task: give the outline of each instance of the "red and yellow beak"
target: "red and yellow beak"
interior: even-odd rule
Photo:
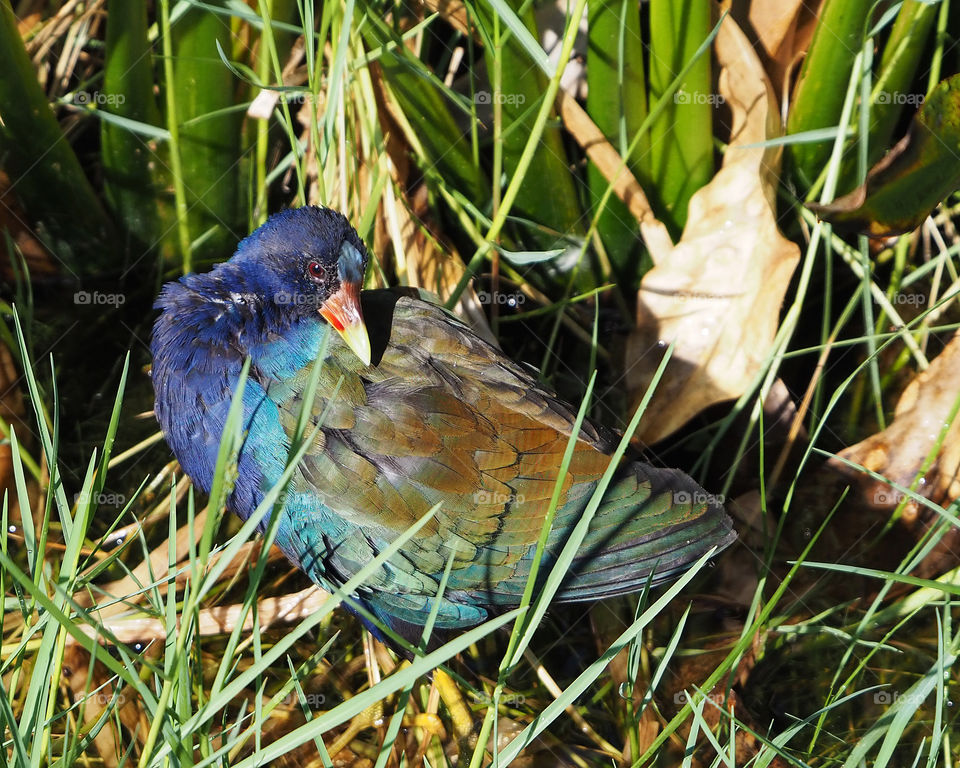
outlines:
[[[326,300],[319,310],[320,314],[339,334],[364,365],[371,365],[371,348],[368,333],[363,319],[360,301],[360,282],[341,282],[341,288]]]

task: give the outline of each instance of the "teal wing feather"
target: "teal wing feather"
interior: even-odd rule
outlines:
[[[327,579],[345,580],[437,503],[443,503],[435,517],[367,584],[363,594],[374,611],[393,623],[423,624],[448,557],[453,557],[453,570],[437,623],[441,628],[474,624],[487,614],[484,606],[516,604],[522,594],[567,442],[574,428],[575,415],[522,369],[439,307],[410,298],[397,298],[386,292],[367,292],[364,311],[380,359],[368,368],[338,339],[330,339],[311,418],[320,428],[293,484],[305,501],[286,507],[291,543],[299,558],[314,557]],[[590,600],[641,588],[652,576],[655,582],[671,577],[712,546],[724,547],[734,538],[728,515],[684,474],[635,462],[623,464],[608,491],[557,599]],[[611,442],[587,422],[578,435],[547,550],[548,563],[557,556],[610,460]],[[308,365],[272,391],[285,431],[292,434],[311,372]],[[313,500],[332,512],[340,520],[319,522]]]

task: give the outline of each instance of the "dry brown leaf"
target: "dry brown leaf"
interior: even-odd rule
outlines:
[[[463,34],[470,34],[470,28],[468,15],[464,3],[459,0],[422,0],[423,4],[428,11],[439,14],[443,19],[459,32]]]
[[[625,751],[631,760],[635,760],[641,755],[645,754],[647,750],[654,742],[659,734],[661,725],[656,715],[651,707],[647,707],[642,711],[638,726],[638,755],[629,755],[629,748],[630,744],[629,739],[625,747]]]
[[[329,597],[329,593],[314,585],[298,592],[276,597],[260,598],[257,602],[258,625],[262,631],[277,623],[294,623],[319,610]],[[95,626],[86,624],[78,627],[90,637],[103,637],[101,630],[106,629],[120,642],[129,644],[138,641],[146,644],[152,641],[165,638],[167,634],[165,622],[159,619],[142,616],[107,618]],[[202,609],[198,612],[195,633],[200,636],[226,635],[233,631],[239,621],[243,607],[241,603]],[[253,612],[248,612],[244,619],[243,632],[250,632],[253,627]],[[68,646],[78,645],[79,641],[70,634],[65,641]]]
[[[43,21],[43,14],[38,10],[31,9],[26,13],[20,12],[17,22],[18,33],[25,40],[32,35],[34,31]],[[42,7],[38,2],[30,4],[36,8]]]
[[[743,27],[746,20],[757,38],[759,54],[770,77],[775,93],[780,94],[791,72],[809,46],[815,21],[817,17],[819,3],[800,0],[736,0],[732,5],[731,13]]]
[[[960,496],[960,417],[950,418],[960,396],[960,332],[958,332],[925,371],[920,372],[905,389],[896,406],[893,420],[886,429],[840,452],[839,457],[883,476],[902,487],[910,488],[938,440],[942,439],[938,455],[916,489],[917,493],[945,506]],[[890,513],[904,500],[904,495],[888,484],[873,478],[832,457],[826,464],[841,474],[856,480],[867,504]],[[916,502],[908,501],[902,517],[908,523],[916,519],[920,510]]]
[[[740,148],[776,136],[779,130],[776,101],[762,67],[750,43],[733,20],[727,16],[714,43],[721,68],[718,88],[733,116],[731,140],[719,173],[690,200],[687,225],[678,244],[668,250],[650,247],[655,267],[643,277],[638,297],[637,327],[628,340],[626,381],[634,402],[638,402],[650,384],[660,352],[675,342],[673,357],[642,420],[638,437],[649,444],[666,437],[707,406],[741,396],[761,368],[777,331],[782,301],[799,258],[799,247],[780,233],[776,224],[775,190],[780,163],[779,148]]]

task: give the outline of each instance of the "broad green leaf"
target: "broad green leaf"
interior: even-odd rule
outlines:
[[[886,237],[911,231],[920,225],[935,207],[960,186],[960,75],[955,75],[938,84],[915,117],[907,135],[870,172],[864,185],[826,205],[808,205],[816,214],[833,225],[838,232],[856,232],[878,237]]]
[[[816,129],[836,127],[839,123],[848,82],[856,56],[861,50],[872,0],[824,0],[809,51],[804,60],[794,93],[787,125],[787,134],[802,133]],[[796,145],[790,148],[797,173],[805,183],[810,184],[819,176],[829,157],[832,143],[826,140],[821,143]]]

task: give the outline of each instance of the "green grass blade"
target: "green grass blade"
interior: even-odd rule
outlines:
[[[581,208],[568,167],[568,162],[559,127],[546,117],[552,113],[552,97],[544,95],[549,91],[545,69],[538,64],[546,57],[541,47],[531,41],[536,32],[532,6],[515,0],[498,0],[497,4],[488,6],[486,0],[471,0],[467,5],[485,42],[484,55],[489,73],[499,68],[503,90],[498,92],[494,86],[485,98],[502,112],[502,129],[503,172],[513,183],[519,184],[519,193],[512,205],[512,213],[560,233],[568,234],[582,233]],[[548,248],[558,242],[556,236],[531,230],[527,237],[541,248]],[[547,113],[542,118],[537,105],[549,98]],[[575,28],[579,10],[573,9],[567,22]],[[495,23],[511,30],[527,30],[520,35],[503,33]],[[544,121],[542,129],[538,132],[534,126]],[[499,189],[499,179],[493,178],[494,187]]]
[[[860,738],[843,764],[843,768],[855,768],[862,764],[873,745],[882,738],[883,742],[875,760],[872,764],[876,768],[884,768],[889,764],[910,720],[929,695],[938,686],[938,679],[942,679],[942,669],[951,667],[957,659],[956,647],[938,658],[922,677],[905,692],[895,700],[884,715]]]
[[[647,114],[647,98],[640,19],[636,5],[625,0],[588,0],[588,21],[587,112],[605,136],[627,161],[627,165],[644,188],[648,188],[649,134],[645,134],[627,158],[629,139],[637,133]],[[638,224],[624,203],[618,198],[609,198],[596,226],[622,289],[628,295],[636,283],[640,273],[640,241],[638,235]],[[597,208],[609,183],[592,163],[586,172],[593,206]]]
[[[229,27],[213,13],[192,7],[170,27],[173,83],[167,83],[168,127],[173,135],[175,123],[177,144],[170,149],[179,155],[179,169],[174,168],[175,182],[182,184],[184,199],[180,208],[187,217],[190,244],[189,252],[184,254],[184,272],[191,271],[193,259],[219,259],[227,255],[246,228],[242,192],[248,188],[242,180],[244,149],[241,145],[241,126],[243,115],[229,110],[236,101],[235,92],[239,86],[228,69],[220,62],[217,51],[218,42],[225,50],[231,50],[233,42]]]
[[[0,728],[2,733],[10,732],[11,750],[14,761],[12,765],[20,767],[27,766],[29,762],[27,747],[20,730],[6,691],[2,683],[0,683]]]
[[[235,768],[252,768],[274,759],[302,744],[345,722],[376,702],[381,701],[394,692],[403,688],[502,626],[517,618],[519,611],[513,610],[496,617],[464,633],[435,651],[415,659],[411,665],[401,669],[370,688],[270,744],[264,750],[237,763]],[[205,768],[204,763],[199,763],[196,768]]]
[[[416,132],[423,154],[420,162],[435,169],[441,178],[470,199],[478,200],[489,196],[486,176],[473,158],[470,142],[456,123],[447,101],[433,74],[427,71],[424,64],[413,56],[403,43],[383,21],[374,19],[364,30],[364,37],[370,47],[384,46],[378,60],[385,79],[411,127]],[[387,49],[387,43],[396,43],[392,49]]]
[[[598,659],[591,664],[565,689],[560,697],[550,703],[544,710],[534,717],[533,721],[499,753],[498,758],[502,766],[508,764],[595,681],[604,671],[610,660],[632,641],[667,605],[703,567],[713,554],[712,550],[702,557],[661,595],[638,619],[633,622]]]
[[[438,504],[362,568],[329,598],[319,610],[299,624],[263,655],[262,664],[271,664],[285,654],[296,641],[315,626],[399,550],[435,515]],[[181,726],[189,732],[214,718],[221,709],[229,704],[258,674],[257,668],[245,670],[227,683],[223,689],[212,692],[209,701]],[[271,509],[279,492],[278,488],[289,479],[284,477],[271,491],[258,510],[244,525],[233,540],[241,545],[250,536],[262,514]],[[161,760],[170,750],[169,745],[158,745],[154,761]],[[232,560],[231,549],[229,545],[222,553],[221,562]],[[287,471],[292,472],[296,465],[296,456]],[[512,620],[518,612],[514,611],[506,615]],[[493,626],[500,626],[503,622],[500,616]],[[432,653],[417,662],[435,657]],[[401,683],[390,690],[397,690],[405,683]],[[345,702],[352,705],[358,697]],[[450,657],[444,656],[439,663]],[[489,630],[491,625],[483,625]],[[200,593],[205,591],[201,586]]]
[[[171,224],[171,203],[164,192],[170,184],[165,140],[170,133],[161,127],[161,118],[155,95],[152,48],[147,36],[147,6],[142,3],[131,3],[126,0],[110,0],[107,5],[107,26],[104,59],[104,89],[107,100],[95,111],[103,118],[100,123],[101,151],[104,179],[104,196],[118,222],[140,250],[166,242],[164,253],[170,257],[167,233]],[[134,125],[154,130],[153,136],[132,130]]]
[[[692,63],[673,98],[653,124],[650,137],[650,159],[651,199],[660,217],[676,236],[687,220],[687,205],[692,194],[711,179],[714,171],[712,126],[714,102],[712,91],[710,56],[696,54],[704,39],[710,34],[712,25],[712,7],[708,0],[650,0],[650,76],[651,99],[661,98],[668,93],[670,83],[685,64]]]
[[[874,4],[872,0],[825,0],[821,9],[819,19],[796,85],[787,124],[789,134],[836,126],[839,122],[849,79],[857,55],[861,51],[869,13]],[[797,175],[809,187],[819,176],[831,153],[831,145],[825,142],[817,144],[803,144],[791,145],[790,149]]]

